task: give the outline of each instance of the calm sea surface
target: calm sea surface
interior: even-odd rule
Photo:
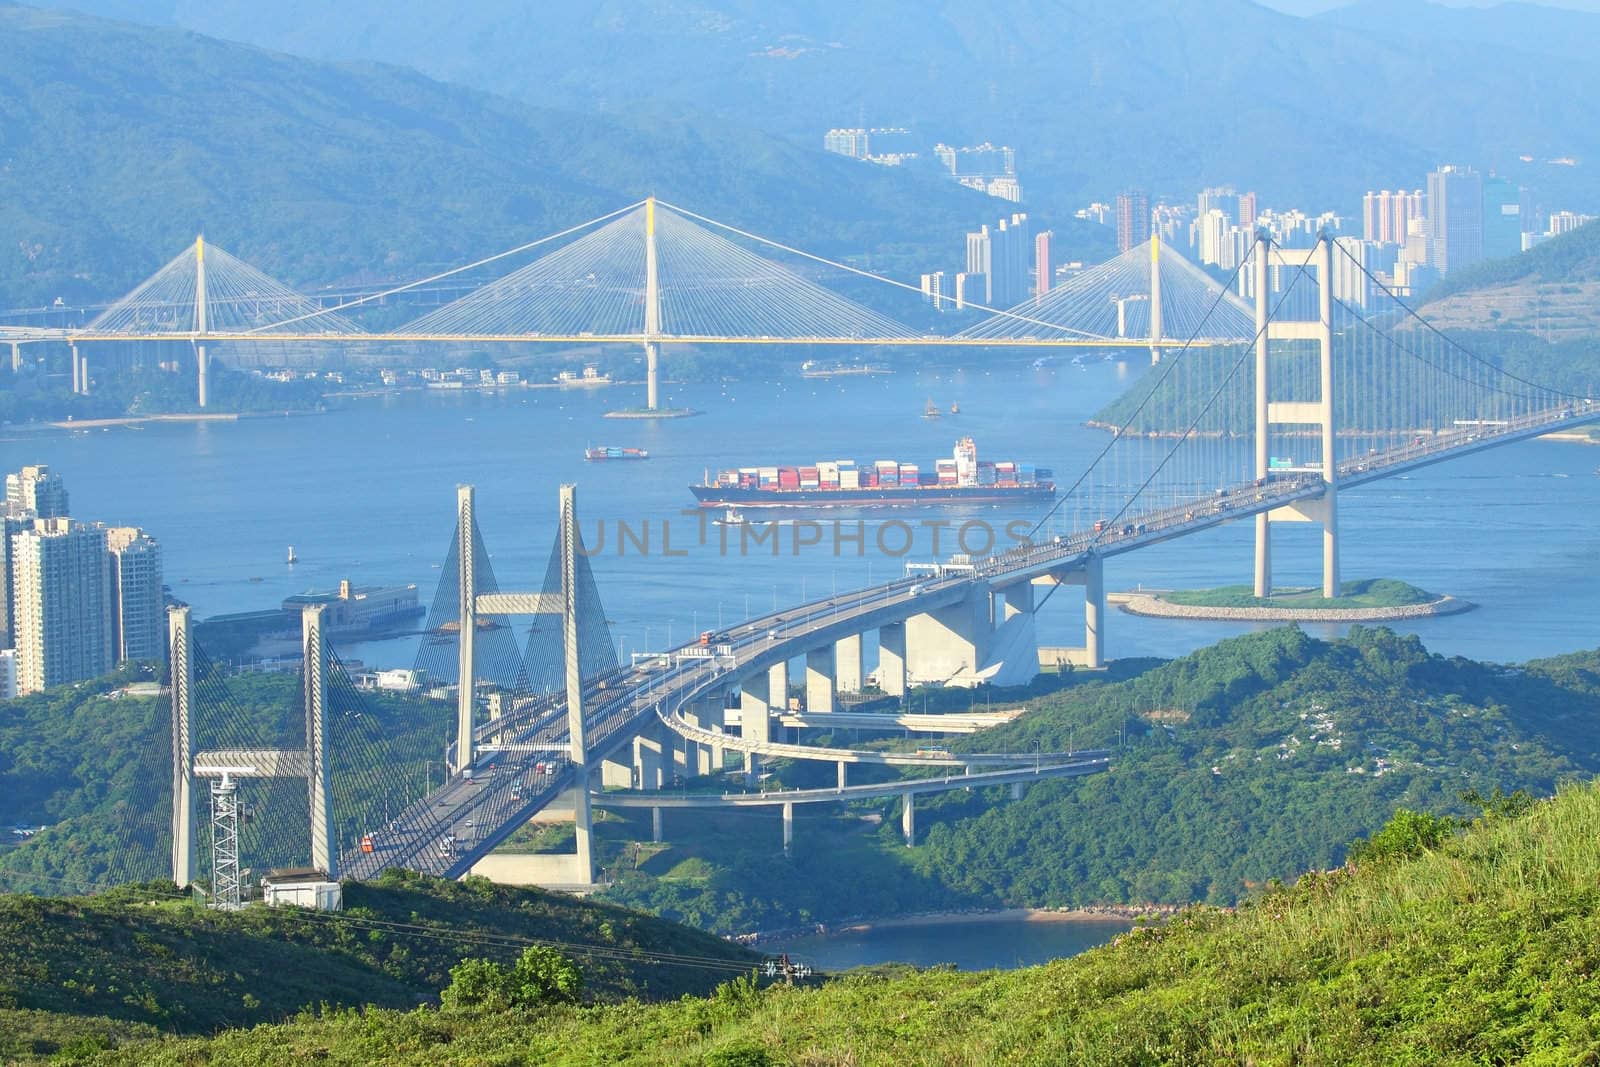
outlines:
[[[1132,925],[1120,920],[1029,921],[1010,917],[982,921],[954,920],[908,926],[881,926],[864,930],[793,938],[762,948],[769,953],[786,952],[794,959],[828,973],[892,961],[926,967],[949,963],[964,971],[1031,966],[1080,953],[1106,942]]]
[[[982,456],[1036,462],[1068,481],[1106,441],[1080,423],[1125,386],[1137,369],[1113,364],[1041,370],[1014,364],[990,371],[674,387],[672,398],[705,411],[702,417],[656,422],[604,420],[606,409],[638,402],[633,390],[524,390],[495,394],[412,393],[350,401],[330,415],[206,424],[165,424],[0,439],[0,466],[46,462],[66,476],[76,516],[144,526],[163,541],[168,582],[201,616],[271,606],[290,593],[334,586],[342,576],[361,584],[416,582],[428,603],[451,535],[456,483],[475,483],[479,521],[502,588],[536,585],[551,547],[558,484],[576,481],[587,541],[606,535],[593,563],[615,638],[624,652],[654,646],[779,605],[898,574],[903,562],[876,553],[873,530],[885,514],[868,512],[867,553],[832,543],[785,554],[721,552],[715,526],[702,546],[687,484],[722,466],[808,462],[827,457],[896,458],[930,467],[960,433],[975,436]],[[1600,600],[1600,448],[1529,441],[1350,491],[1341,497],[1345,577],[1394,577],[1481,604],[1473,613],[1402,625],[1439,652],[1510,662],[1600,645],[1600,619],[1584,608]],[[1238,524],[1108,561],[1108,588],[1206,586],[1249,581],[1251,525]],[[1113,612],[1107,638],[1112,656],[1180,654],[1252,626],[1141,619]],[[1312,526],[1275,528],[1278,583],[1318,581],[1319,535]],[[1064,590],[1040,612],[1042,643],[1081,643],[1081,599]],[[410,663],[414,640],[400,639],[340,650],[380,666]],[[588,443],[646,447],[648,461],[586,464],[581,452]],[[927,397],[962,405],[959,417],[928,421],[919,416]],[[649,556],[616,538],[618,521],[651,533]],[[980,516],[998,524],[1017,515],[985,508]],[[292,569],[283,561],[291,543],[302,561]],[[662,522],[671,524],[671,556],[662,542]]]

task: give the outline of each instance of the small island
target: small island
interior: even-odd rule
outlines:
[[[1462,613],[1474,609],[1477,605],[1448,595],[1435,594],[1398,580],[1382,578],[1343,582],[1339,597],[1325,600],[1319,587],[1294,587],[1278,589],[1268,598],[1256,598],[1251,587],[1243,585],[1184,591],[1144,590],[1114,594],[1107,598],[1127,613],[1152,617],[1232,621],[1302,621],[1357,622],[1401,620]]]

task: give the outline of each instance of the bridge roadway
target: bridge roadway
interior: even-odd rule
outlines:
[[[1083,569],[1089,557],[1121,554],[1324,494],[1324,482],[1311,474],[1219,488],[1213,495],[1162,509],[1108,516],[1103,531],[1080,531],[1042,543],[1023,545],[970,567],[926,577],[907,577],[766,615],[729,630],[730,657],[684,659],[688,646],[675,650],[667,667],[622,669],[609,676],[604,690],[593,682],[586,693],[590,768],[617,750],[665,708],[675,710],[711,688],[724,687],[811,650],[963,599],[977,581],[998,588],[1051,573]],[[565,719],[558,700],[538,701],[481,729],[528,751],[487,753],[471,781],[459,775],[403,812],[392,831],[377,834],[376,852],[365,854],[353,849],[341,856],[341,869],[347,877],[366,878],[395,865],[458,878],[576,781],[565,757],[539,756],[565,747]],[[1467,454],[1600,420],[1600,407],[1585,399],[1503,422],[1478,424],[1453,432],[1415,437],[1407,445],[1350,459],[1339,464],[1340,488],[1348,488]],[[439,843],[444,832],[455,832],[457,843],[445,854]],[[554,773],[535,773],[539,762],[554,764]]]
[[[701,808],[778,806],[790,804],[806,804],[952,791],[957,789],[1023,783],[1049,777],[1078,777],[1110,769],[1110,755],[1085,752],[1069,763],[1045,763],[1041,765],[972,774],[950,775],[853,786],[744,793],[703,794],[627,791],[591,791],[596,806],[631,808]]]
[[[826,747],[747,739],[735,734],[721,733],[705,729],[685,718],[678,712],[661,714],[662,722],[680,736],[707,746],[716,746],[769,757],[825,762],[896,766],[956,767],[1034,764],[1040,758],[1053,761],[1072,757],[1074,753],[966,753],[937,755],[924,752],[911,753]],[[819,714],[811,720],[827,717]]]

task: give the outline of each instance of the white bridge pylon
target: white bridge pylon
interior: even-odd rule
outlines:
[[[914,319],[926,299],[919,286],[833,261],[651,198],[567,229],[435,274],[326,307],[201,239],[79,331],[41,331],[17,341],[65,340],[72,346],[75,389],[88,392],[88,368],[77,347],[85,343],[184,341],[196,346],[201,407],[207,406],[207,345],[403,343],[632,344],[644,346],[650,384],[648,407],[657,408],[658,350],[665,343],[707,344],[932,346],[1149,347],[1158,352],[1162,340],[1201,346],[1251,337],[1249,313],[1203,272],[1174,254],[1143,245],[1042,297],[1007,311],[967,302],[964,310],[994,316],[960,333],[921,330],[831,289],[839,281],[891,287]],[[344,313],[449,279],[467,278],[494,264],[538,252],[540,257],[393,331],[368,332]]]
[[[1047,292],[962,330],[960,338],[999,344],[1023,341],[1108,340],[1148,343],[1156,360],[1164,343],[1171,345],[1247,342],[1256,332],[1252,308],[1211,276],[1154,237],[1113,259],[1086,270]]]

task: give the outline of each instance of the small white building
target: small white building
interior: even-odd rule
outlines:
[[[328,880],[326,872],[312,868],[288,868],[274,870],[260,879],[263,901],[270,907],[293,906],[322,911],[342,911],[342,890],[339,882]]]

